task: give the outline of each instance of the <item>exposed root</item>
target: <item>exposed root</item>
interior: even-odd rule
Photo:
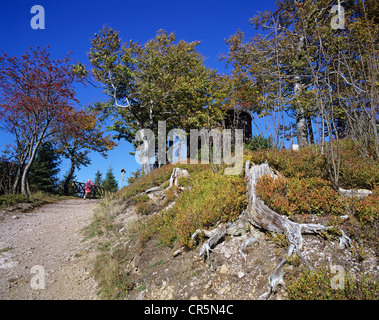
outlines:
[[[259,242],[259,241],[256,237],[253,237],[249,238],[242,243],[238,249],[239,252],[245,261],[246,263],[246,256],[243,252],[242,250],[249,245],[251,245],[251,244]]]
[[[266,206],[262,200],[257,197],[255,190],[256,183],[261,176],[268,174],[273,175],[267,163],[259,165],[255,165],[250,169],[245,172],[248,180],[248,205],[247,216],[250,222],[268,231],[273,232],[281,233],[285,235],[289,245],[287,257],[279,263],[274,272],[269,278],[269,283],[267,291],[258,298],[263,299],[268,299],[271,295],[277,291],[278,286],[284,284],[283,277],[283,267],[294,250],[304,263],[308,265],[301,253],[303,241],[302,234],[307,233],[314,234],[324,230],[328,230],[335,227],[315,224],[296,223],[283,216],[278,214]],[[341,229],[341,235],[339,245],[339,249],[343,249],[352,244],[350,239]]]
[[[208,260],[211,252],[216,245],[228,234],[233,235],[240,235],[239,231],[248,230],[247,220],[253,225],[270,232],[280,233],[285,235],[288,243],[288,250],[286,258],[279,263],[272,274],[269,278],[269,283],[266,292],[259,297],[259,299],[267,299],[278,290],[279,285],[284,285],[283,277],[284,273],[283,267],[295,250],[299,258],[312,269],[303,256],[301,252],[303,241],[302,234],[316,234],[320,232],[334,228],[335,227],[309,223],[297,223],[292,221],[288,218],[280,215],[269,208],[264,203],[257,195],[255,191],[256,184],[259,178],[267,174],[277,177],[272,171],[267,164],[255,165],[250,168],[247,161],[245,168],[245,173],[247,177],[247,190],[248,206],[246,211],[240,217],[237,221],[225,224],[221,224],[211,231],[203,230],[198,229],[191,237],[194,242],[199,234],[203,233],[209,239],[200,247],[200,256]],[[242,250],[247,246],[259,241],[255,236],[244,241],[237,250],[246,262],[246,256]],[[341,229],[341,236],[339,240],[339,248],[344,249],[351,245],[351,241]],[[210,269],[214,272],[214,268],[210,262]]]
[[[169,180],[169,187],[175,186],[179,186],[178,179],[181,177],[185,177],[189,176],[189,174],[187,170],[176,167],[175,167],[172,172],[171,176]]]

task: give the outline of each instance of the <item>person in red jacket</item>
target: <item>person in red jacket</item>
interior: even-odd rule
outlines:
[[[93,185],[92,181],[89,178],[84,187],[85,191],[83,199],[86,199],[86,196],[91,193]]]

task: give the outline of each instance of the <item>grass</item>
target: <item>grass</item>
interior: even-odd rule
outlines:
[[[214,173],[210,170],[205,170],[192,175],[186,179],[186,184],[192,187],[180,195],[173,207],[166,211],[150,218],[140,227],[139,240],[142,245],[157,234],[160,242],[167,246],[172,247],[176,241],[181,245],[191,249],[194,245],[191,241],[191,235],[199,228],[210,228],[219,222],[226,222],[235,220],[242,212],[245,208],[247,204],[246,199],[246,185],[244,180],[239,176],[227,176],[220,173]]]
[[[111,219],[128,206],[135,206],[139,219],[128,227],[128,236],[133,242],[133,247],[136,253],[141,253],[143,248],[152,238],[159,247],[172,247],[183,246],[191,250],[197,245],[190,240],[192,234],[197,228],[211,229],[219,222],[234,221],[246,207],[246,182],[242,176],[224,176],[221,171],[215,173],[206,165],[177,165],[190,171],[190,176],[179,180],[180,185],[186,188],[185,192],[172,188],[166,191],[165,205],[174,202],[173,206],[167,211],[150,214],[157,208],[147,195],[141,195],[146,189],[157,186],[167,187],[170,176],[175,165],[166,165],[138,179],[115,194],[102,200],[97,207],[93,222],[85,230],[88,238],[100,236],[99,245],[101,253],[96,262],[96,276],[104,297],[112,299],[125,297],[134,286],[129,276],[125,274],[125,267],[131,260],[131,252],[110,253],[110,249],[120,236]],[[360,237],[365,232],[364,239],[372,241],[377,244],[377,228],[368,228],[373,221],[377,223],[379,199],[379,169],[377,163],[359,156],[357,149],[348,141],[341,141],[341,162],[340,183],[343,188],[368,188],[374,191],[372,196],[365,199],[343,200],[332,186],[327,167],[327,158],[312,146],[298,151],[284,150],[262,150],[253,152],[245,150],[244,159],[258,164],[266,161],[283,176],[282,180],[262,179],[261,184],[258,188],[265,201],[278,212],[289,215],[308,213],[331,216],[337,219],[339,215],[348,213],[353,215],[349,221],[351,229]],[[305,270],[295,278],[289,280],[289,299],[313,299],[312,293],[321,299],[378,298],[374,291],[379,288],[370,278],[359,280],[346,278],[346,290],[337,292],[330,289],[331,274],[328,270],[320,269],[311,274]],[[287,246],[284,236],[276,235],[272,240],[282,246]],[[165,262],[160,260],[154,264],[152,260],[145,268],[151,269]],[[298,267],[299,261],[292,259],[289,264]],[[143,284],[135,289],[142,292],[147,285]],[[355,162],[349,161],[353,157]],[[139,280],[135,283],[144,283]]]
[[[339,274],[341,271],[333,275],[328,268],[322,267],[311,272],[309,269],[304,269],[298,277],[293,277],[288,281],[287,288],[288,296],[290,300],[379,300],[379,283],[377,279],[371,275],[363,275],[356,277],[343,273]]]
[[[46,204],[50,203],[54,203],[58,201],[68,199],[74,198],[70,196],[62,196],[39,191],[36,192],[31,194],[28,200],[24,195],[20,194],[12,194],[4,195],[0,196],[0,209],[5,209],[11,206],[22,203],[28,203],[32,208],[40,206]]]

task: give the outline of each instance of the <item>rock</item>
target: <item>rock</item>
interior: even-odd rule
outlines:
[[[364,198],[372,194],[372,192],[371,190],[361,189],[356,190],[354,189],[349,190],[347,189],[339,188],[339,192],[342,196],[351,198],[354,197],[361,198],[359,199]]]
[[[245,273],[241,271],[239,272],[237,273],[239,274],[237,274],[240,279],[244,277],[245,275]]]
[[[0,269],[9,269],[13,268],[19,264],[19,262],[15,261],[11,261],[9,262],[1,263],[0,261]]]
[[[172,256],[175,257],[182,253],[183,249],[184,248],[181,248],[177,250],[172,253]]]
[[[135,300],[144,300],[144,291],[140,291]]]
[[[227,274],[229,270],[227,265],[223,264],[220,269],[220,273],[223,274]]]
[[[227,252],[224,254],[225,258],[229,259],[231,256],[231,254]]]
[[[204,285],[204,289],[207,289],[211,287],[212,285],[212,280],[209,280],[208,283],[207,283]]]

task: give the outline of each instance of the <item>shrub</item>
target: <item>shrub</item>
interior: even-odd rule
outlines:
[[[141,193],[150,188],[161,185],[167,181],[170,177],[174,167],[179,167],[188,170],[189,174],[193,173],[200,172],[207,169],[210,166],[200,164],[196,165],[184,164],[168,164],[154,170],[149,174],[141,177],[131,184],[121,189],[116,195],[121,197],[121,199],[125,201],[129,201],[132,197]]]
[[[377,186],[377,187],[373,189],[373,193],[364,199],[358,200],[353,199],[352,202],[352,208],[354,213],[357,217],[359,221],[363,223],[370,222],[379,217],[379,186]]]
[[[327,268],[320,268],[312,272],[308,269],[303,271],[300,276],[292,279],[287,283],[288,298],[292,300],[368,300],[379,299],[379,284],[376,278],[369,275],[367,276],[362,276],[355,279],[347,275],[344,278],[343,288],[333,289],[331,283],[333,276]]]
[[[374,187],[379,185],[379,162],[370,157],[366,157],[362,155],[358,147],[350,140],[342,140],[341,143],[341,157],[340,178],[340,182],[341,186],[348,189],[351,188],[360,188],[373,189]]]
[[[143,194],[141,195],[135,196],[130,199],[130,202],[134,204],[138,204],[149,201],[150,199],[150,198],[147,194]]]
[[[310,146],[297,151],[287,150],[278,150],[274,149],[257,151],[250,154],[246,157],[252,162],[259,164],[263,163],[267,161],[269,165],[281,173],[284,177],[312,178],[316,177],[328,180],[330,179],[327,167],[327,154],[321,155],[320,151],[316,149],[316,146]],[[339,182],[341,187],[346,188],[363,188],[372,189],[379,184],[379,162],[370,157],[366,157],[361,154],[357,146],[351,140],[345,139],[340,141],[340,156],[341,162],[339,176]],[[336,154],[337,150],[335,143],[333,147]]]
[[[273,210],[281,214],[286,214],[291,216],[294,214],[313,213],[326,214],[343,214],[345,207],[345,203],[338,193],[333,189],[328,181],[320,178],[305,178],[301,179],[296,177],[290,179],[281,176],[275,179],[269,175],[264,175],[257,183],[256,189],[257,193],[268,206]]]
[[[141,202],[137,203],[136,208],[136,213],[140,215],[148,215],[152,213],[154,211],[155,207],[154,203],[150,201],[146,201],[148,202]]]
[[[143,242],[150,238],[156,231],[159,235],[160,241],[167,246],[172,246],[175,240],[178,240],[179,245],[189,247],[193,246],[190,240],[191,235],[199,228],[208,228],[213,226],[218,222],[223,222],[232,221],[236,219],[246,206],[246,189],[245,182],[238,176],[228,176],[220,174],[214,174],[209,171],[204,171],[191,176],[191,189],[183,193],[172,208],[150,219],[142,229],[139,239]]]
[[[7,207],[15,204],[24,202],[28,202],[28,200],[24,195],[20,194],[10,194],[8,195],[4,195],[0,196],[0,207]]]
[[[270,166],[278,171],[286,177],[297,177],[301,178],[304,177],[308,178],[317,177],[327,179],[326,158],[320,154],[313,148],[305,148],[298,151],[288,150],[274,150],[276,149],[254,152],[251,156],[251,161],[257,164],[261,164],[267,161]]]

